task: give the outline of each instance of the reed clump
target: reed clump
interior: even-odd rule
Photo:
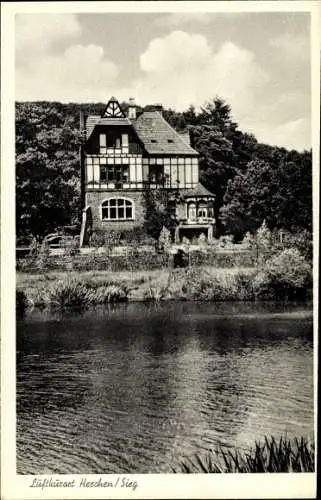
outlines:
[[[315,446],[309,440],[302,437],[291,440],[281,437],[278,441],[273,437],[265,437],[263,443],[256,442],[255,447],[248,452],[241,452],[236,448],[232,450],[221,447],[215,451],[211,451],[205,454],[196,454],[192,457],[183,458],[177,465],[171,466],[171,471],[175,473],[250,473],[279,472],[283,473],[290,472],[314,472],[315,468]]]
[[[205,301],[237,301],[254,300],[254,295],[252,281],[253,272],[244,273],[240,271],[232,274],[226,273],[210,273],[204,270],[200,271],[200,269],[191,267],[180,271],[176,271],[172,281],[169,287],[169,293],[174,298],[186,300]]]
[[[28,301],[33,306],[41,309],[49,307],[56,309],[81,308],[110,303],[125,302],[128,298],[128,291],[125,286],[112,284],[109,283],[97,285],[89,283],[85,283],[73,278],[67,278],[52,283],[48,283],[47,287],[36,290],[36,293],[31,296]]]

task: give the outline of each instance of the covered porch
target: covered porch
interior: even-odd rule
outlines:
[[[202,233],[206,236],[208,241],[212,241],[215,234],[214,202],[215,196],[200,183],[193,189],[187,189],[182,193],[181,198],[182,201],[180,213],[178,219],[178,225],[175,232],[175,242],[179,243],[184,236],[189,239],[198,238]]]
[[[194,238],[199,238],[200,235],[203,234],[207,237],[208,242],[211,242],[213,240],[215,229],[215,224],[209,223],[200,223],[202,222],[188,223],[180,222],[178,226],[176,227],[175,232],[175,243],[180,243],[183,238],[185,237],[191,240]]]

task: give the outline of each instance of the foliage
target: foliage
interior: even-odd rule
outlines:
[[[168,192],[164,189],[156,189],[158,190],[145,189],[144,194],[144,204],[145,208],[144,219],[144,228],[147,234],[154,239],[158,240],[163,227],[167,229],[171,232],[173,232],[176,225],[176,221],[170,203],[169,205]]]
[[[102,286],[98,287],[92,295],[91,303],[92,301],[95,304],[118,303],[127,301],[127,291],[125,288],[115,285],[110,285],[106,286]]]
[[[249,232],[247,232],[244,236],[244,237],[241,243],[244,247],[248,248],[252,248],[253,247],[255,243],[253,235]]]
[[[217,240],[216,245],[217,247],[226,248],[232,248],[233,246],[233,235],[223,235]]]
[[[21,103],[16,105],[16,217],[17,235],[21,236],[26,233],[30,233],[38,239],[50,232],[54,231],[56,227],[72,223],[79,218],[80,205],[79,201],[80,187],[80,178],[78,152],[81,138],[76,117],[66,113],[66,106],[58,103]]]
[[[155,287],[149,286],[147,290],[145,291],[144,296],[144,300],[147,302],[151,301],[158,302],[159,302],[165,298],[168,292],[168,288],[166,287]]]
[[[201,233],[198,239],[198,244],[202,245],[206,245],[208,242],[207,238],[204,233]]]
[[[172,242],[170,231],[164,226],[163,227],[159,236],[158,241],[159,249],[162,250],[167,251],[169,248]]]
[[[177,130],[190,133],[192,144],[200,154],[199,158],[201,182],[216,195],[214,208],[219,234],[226,232],[233,234],[237,241],[241,239],[247,231],[254,232],[265,220],[270,229],[281,228],[294,232],[303,230],[312,231],[312,183],[311,152],[305,151],[301,153],[259,143],[254,136],[240,131],[237,123],[233,120],[231,106],[216,96],[198,112],[192,105],[185,111],[164,110],[164,116]],[[34,237],[39,240],[60,226],[77,225],[81,220],[79,149],[82,139],[79,129],[79,110],[89,114],[100,114],[105,104],[63,104],[56,102],[29,102],[16,104],[16,226],[18,239]],[[163,226],[173,232],[174,218],[166,203],[166,190],[161,189],[155,194],[147,193],[146,204],[146,221],[145,228],[150,236],[157,240]]]
[[[271,298],[284,300],[298,298],[304,298],[312,286],[312,273],[311,266],[299,252],[297,249],[286,249],[266,261],[263,269],[258,272],[253,283],[254,291],[257,298]]]
[[[74,308],[81,308],[96,305],[109,303],[122,302],[126,301],[128,296],[128,291],[124,286],[106,283],[105,285],[99,284],[99,286],[73,278],[72,277],[50,283],[44,288],[38,289],[36,293],[31,296],[29,302],[36,307],[42,308],[49,307],[61,309]],[[25,293],[21,291],[17,291],[17,296]]]
[[[258,247],[262,250],[268,250],[271,248],[272,238],[272,234],[268,227],[267,226],[266,221],[264,220],[261,226],[257,229],[256,234],[255,240]]]
[[[37,266],[39,270],[43,270],[47,267],[49,258],[50,251],[49,248],[48,243],[44,240],[41,245],[36,256],[36,266]]]
[[[224,205],[221,209],[221,215],[223,223],[227,231],[240,238],[248,231],[253,232],[259,228],[265,219],[268,229],[279,228],[286,229],[292,232],[300,228],[311,231],[312,223],[312,177],[311,152],[298,153],[294,151],[290,152],[280,148],[274,148],[274,154],[270,154],[268,160],[257,157],[250,161],[245,171],[237,173],[234,178],[229,181],[224,198]]]
[[[308,261],[312,261],[313,251],[313,246],[312,235],[310,231],[302,229],[301,230],[297,229],[292,232],[285,230],[276,230],[274,233],[274,247],[280,250],[291,248],[296,248]]]
[[[182,298],[186,300],[213,301],[253,300],[254,296],[252,286],[252,274],[239,272],[234,274],[221,274],[223,273],[211,274],[193,267],[187,269],[182,277],[181,289],[176,291],[177,298]]]
[[[180,463],[171,467],[173,473],[263,473],[267,472],[271,473],[278,472],[284,473],[293,472],[314,472],[315,468],[315,449],[314,444],[302,437],[300,440],[296,438],[292,440],[281,437],[278,442],[273,436],[269,438],[265,436],[264,443],[256,442],[255,447],[248,452],[241,452],[237,449],[232,450],[221,447],[215,451],[211,451],[204,455],[196,453],[193,457],[182,459]]]

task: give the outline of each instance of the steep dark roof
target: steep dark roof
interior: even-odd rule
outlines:
[[[208,190],[200,183],[198,183],[196,187],[191,189],[184,189],[180,190],[180,194],[183,198],[194,197],[210,197],[215,198],[215,195]]]
[[[132,125],[148,154],[162,154],[185,155],[196,156],[199,154],[189,145],[189,138],[187,134],[180,134],[172,128],[159,111],[154,110],[152,111],[145,111],[138,116],[136,120],[131,121],[125,117],[102,117],[98,115],[89,115],[86,121],[86,137],[89,138],[97,125]]]
[[[130,125],[131,123],[128,118],[102,118],[98,115],[89,115],[86,122],[86,133],[87,139],[89,138],[93,131],[96,125]]]
[[[133,122],[133,126],[142,142],[146,150],[150,154],[175,154],[192,155],[197,156],[198,154],[168,123],[158,111],[145,111]]]

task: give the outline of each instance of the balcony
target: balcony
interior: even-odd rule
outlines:
[[[181,225],[206,225],[215,224],[215,218],[213,217],[196,217],[194,218],[188,218],[180,219],[179,221]]]

